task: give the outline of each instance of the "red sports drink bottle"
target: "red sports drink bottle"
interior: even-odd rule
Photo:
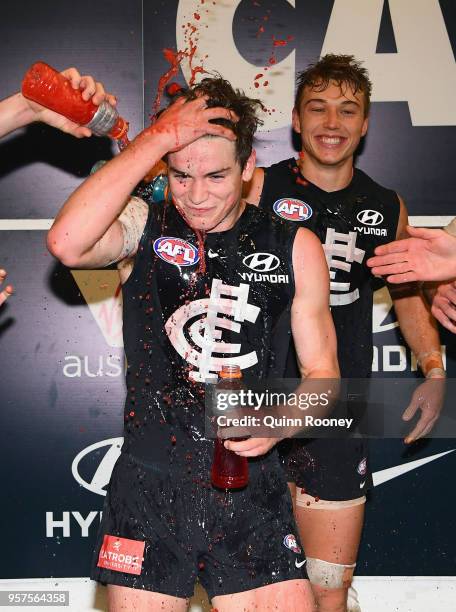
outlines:
[[[213,486],[222,489],[236,489],[245,487],[248,483],[248,463],[247,458],[238,455],[232,451],[225,448],[223,439],[217,437],[215,440],[214,455],[211,473],[211,479]],[[222,366],[220,374],[221,381],[217,386],[217,390],[236,391],[243,388],[242,379],[242,373],[239,365],[235,365]],[[239,438],[229,438],[232,440],[239,440]]]
[[[22,83],[22,92],[23,96],[45,107],[66,117],[79,125],[87,127],[95,134],[99,136],[109,136],[115,139],[125,139],[128,129],[128,123],[119,115],[117,110],[105,100],[98,106],[90,100],[86,101],[82,97],[82,91],[73,88],[69,79],[50,66],[42,62],[36,62],[27,70]]]

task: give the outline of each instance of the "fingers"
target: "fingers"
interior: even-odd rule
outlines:
[[[72,67],[64,70],[60,73],[63,75],[69,80],[70,80],[71,84],[74,89],[78,89],[80,84],[81,78],[82,78],[80,74],[76,68]]]
[[[427,417],[422,416],[415,427],[407,436],[404,440],[405,444],[409,444],[429,434],[437,420],[435,417],[429,420]]]
[[[398,284],[403,283],[414,282],[420,280],[418,276],[415,272],[410,271],[405,273],[397,274],[393,274],[386,277],[387,282],[393,284]]]
[[[13,294],[14,290],[12,286],[8,285],[9,286],[6,286],[4,290],[0,292],[0,305],[4,303],[9,296]],[[4,269],[0,269],[0,285],[3,283],[7,275],[6,271]]]
[[[210,108],[205,108],[205,116],[208,121],[212,119],[225,119],[234,123],[238,122],[238,118],[236,114],[230,110],[226,108],[220,107],[212,107]]]
[[[456,333],[456,328],[455,324],[456,320],[456,292],[452,286],[453,285],[447,285],[439,287],[438,291],[433,300],[431,311],[434,317],[447,329],[453,333]]]
[[[453,315],[453,320],[444,312],[440,306],[435,305],[435,301],[431,309],[432,314],[440,324],[451,332],[456,334],[456,326],[454,320],[456,321],[456,315]]]
[[[370,267],[379,267],[386,268],[389,266],[405,266],[410,265],[407,260],[406,250],[399,252],[395,252],[382,255],[377,255],[368,259],[367,262]],[[388,246],[387,244],[382,246]],[[402,272],[403,270],[397,270]]]
[[[100,82],[96,82],[93,77],[89,75],[86,75],[81,78],[80,83],[80,89],[82,94],[82,98],[87,101],[92,98],[93,103],[99,105],[105,98],[105,91],[103,86]]]
[[[236,136],[232,130],[223,126],[208,123],[204,133],[216,136],[225,138],[232,141],[236,141]]]
[[[90,75],[81,76],[77,69],[72,67],[62,71],[62,74],[69,79],[74,89],[80,89],[84,100],[92,99],[94,104],[99,105],[105,98],[111,105],[115,106],[117,103],[116,97],[111,94],[107,94],[102,83],[97,81]]]
[[[418,402],[415,398],[415,396],[412,396],[412,399],[410,403],[404,412],[402,416],[403,421],[408,421],[412,419],[416,412],[418,408]]]
[[[441,234],[441,230],[432,229],[424,228],[419,228],[407,225],[406,230],[408,234],[413,237],[425,239],[429,239],[438,238]]]
[[[402,253],[407,251],[410,243],[410,239],[400,240],[396,241],[376,247],[375,252],[376,256],[382,256],[394,253]],[[375,257],[370,259],[376,259]]]
[[[239,456],[248,457],[253,457],[262,455],[269,451],[278,441],[278,439],[266,438],[250,438],[247,440],[239,441],[229,440],[225,441],[224,444],[225,448],[234,452]]]

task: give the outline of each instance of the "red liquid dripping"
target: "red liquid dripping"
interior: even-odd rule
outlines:
[[[175,52],[171,49],[165,48],[163,51],[164,56],[171,66],[167,72],[161,76],[158,83],[157,92],[153,105],[152,112],[152,121],[154,121],[160,107],[162,95],[168,82],[176,75],[179,69],[180,63],[185,55],[183,52]]]

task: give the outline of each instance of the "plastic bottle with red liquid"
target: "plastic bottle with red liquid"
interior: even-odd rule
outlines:
[[[24,76],[22,84],[22,92],[23,96],[45,107],[66,117],[79,125],[87,127],[95,134],[99,136],[108,136],[119,141],[128,143],[126,136],[128,129],[128,123],[121,117],[116,109],[105,100],[98,106],[90,100],[83,100],[81,90],[73,88],[69,79],[50,66],[43,62],[36,62],[29,69]]]
[[[214,486],[221,489],[238,489],[247,486],[249,478],[248,469],[248,461],[246,457],[240,456],[232,451],[225,448],[223,439],[218,436],[215,440],[213,461],[211,473],[211,481]],[[222,367],[220,374],[221,381],[217,384],[217,391],[221,390],[234,392],[244,388],[240,366],[236,365],[227,365]],[[233,440],[247,439],[243,437],[241,438],[229,438]]]

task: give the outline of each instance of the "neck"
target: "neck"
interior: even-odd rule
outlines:
[[[352,179],[353,175],[353,157],[343,161],[340,165],[322,165],[304,153],[299,159],[297,163],[302,174],[306,179],[324,191],[331,192],[341,190],[348,186]]]

